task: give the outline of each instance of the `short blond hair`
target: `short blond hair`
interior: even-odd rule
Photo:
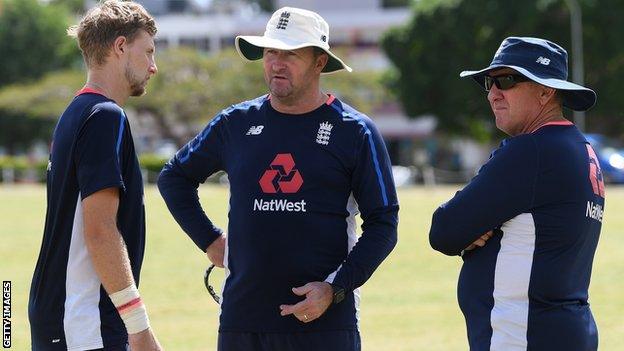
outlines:
[[[88,11],[78,25],[71,26],[67,30],[68,35],[77,39],[79,47],[88,66],[104,64],[107,57],[115,40],[120,36],[126,37],[129,42],[132,42],[140,30],[144,30],[152,37],[156,35],[157,30],[154,19],[145,9],[142,5],[130,1],[106,0],[98,6]]]

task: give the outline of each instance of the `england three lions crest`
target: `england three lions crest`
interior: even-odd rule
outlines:
[[[316,142],[319,144],[324,145],[328,145],[331,135],[331,131],[333,127],[333,125],[326,121],[327,122],[320,123],[319,128],[317,133]]]

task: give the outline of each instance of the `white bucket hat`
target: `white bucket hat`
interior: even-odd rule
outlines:
[[[329,50],[329,27],[326,21],[317,13],[307,10],[290,7],[284,7],[273,13],[267,25],[263,36],[236,36],[235,45],[238,52],[242,57],[251,61],[261,59],[263,55],[263,48],[272,48],[280,50],[293,50],[313,46],[323,50],[328,54],[329,59],[322,72],[331,73],[344,69],[351,73],[351,68]]]

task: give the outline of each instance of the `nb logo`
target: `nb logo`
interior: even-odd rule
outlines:
[[[250,127],[246,135],[257,135],[261,134],[264,127],[263,125],[258,125],[260,126],[254,126]]]
[[[259,184],[263,192],[272,194],[279,193],[297,193],[303,184],[303,179],[299,171],[295,167],[295,163],[291,153],[277,155],[271,163],[269,169],[267,169],[259,180]]]
[[[331,132],[333,125],[327,122],[324,122],[320,124],[317,134],[316,142],[319,144],[324,145],[328,145],[330,140]]]
[[[289,21],[290,13],[285,11],[286,12],[282,12],[276,28],[279,29],[283,29],[285,30],[287,26]]]
[[[549,65],[550,61],[550,59],[542,57],[541,55],[536,61],[536,63],[539,63],[543,65]]]

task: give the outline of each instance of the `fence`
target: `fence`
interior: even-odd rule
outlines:
[[[440,184],[458,184],[467,183],[475,174],[475,170],[450,171],[429,166],[417,167],[409,167],[393,166],[394,178],[397,186],[407,186],[415,184],[433,185]],[[0,183],[8,184],[21,183],[45,183],[48,164],[47,160],[32,161],[25,157],[0,157]],[[144,154],[139,157],[139,161],[144,182],[151,184],[156,183],[159,174],[167,160],[167,159],[151,154]],[[206,181],[224,184],[227,183],[227,176],[222,172],[218,172]]]

